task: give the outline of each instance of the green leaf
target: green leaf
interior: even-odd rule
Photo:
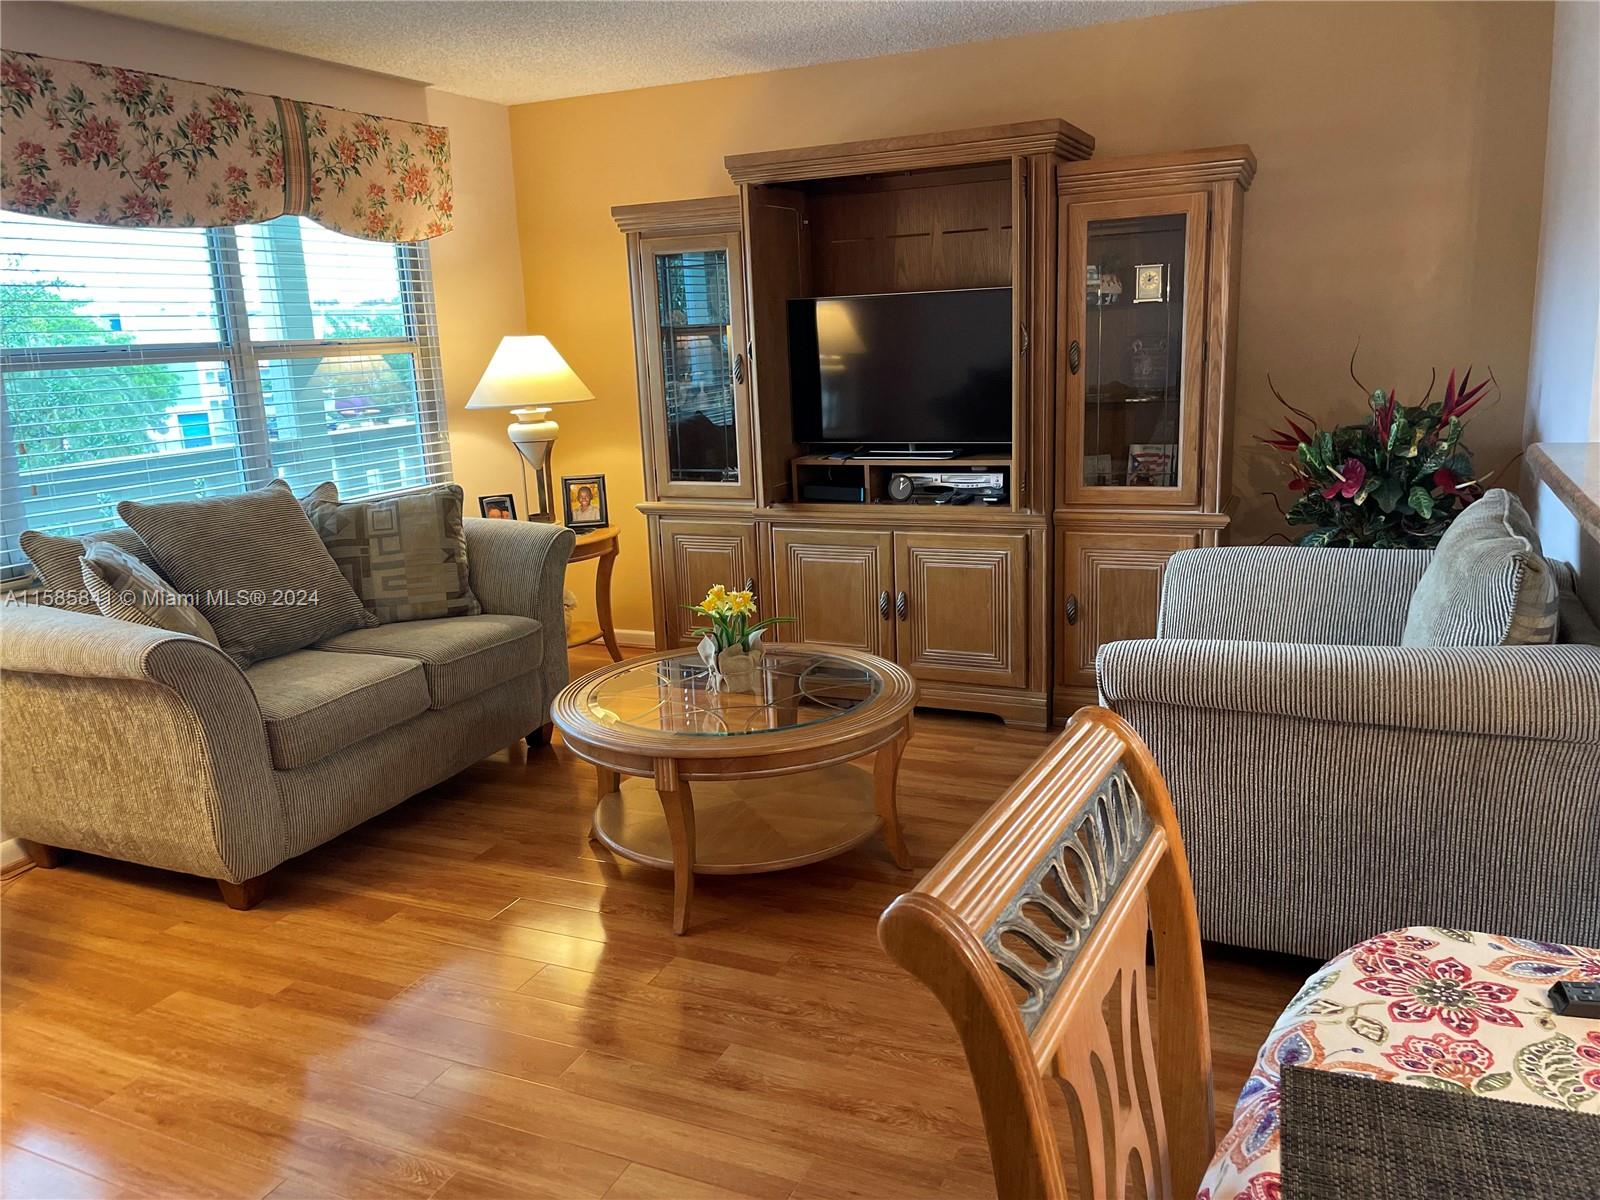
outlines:
[[[1378,506],[1385,514],[1392,513],[1399,504],[1403,494],[1403,483],[1396,477],[1386,477],[1378,487],[1373,491],[1372,495]]]
[[[1499,1072],[1484,1076],[1476,1082],[1476,1091],[1481,1092],[1489,1092],[1503,1089],[1511,1083],[1513,1077],[1510,1072]]]
[[[1411,510],[1426,519],[1431,519],[1434,508],[1434,502],[1430,492],[1419,486],[1411,488],[1407,498]]]
[[[1412,438],[1414,430],[1410,423],[1402,416],[1397,415],[1390,429],[1385,448],[1393,452]]]
[[[1469,1089],[1456,1082],[1435,1076],[1428,1076],[1411,1074],[1406,1076],[1409,1081],[1438,1090],[1459,1093],[1468,1093]]]
[[[1308,547],[1325,547],[1329,544],[1338,531],[1333,528],[1326,527],[1313,530],[1301,538],[1299,544]]]
[[[1530,1090],[1557,1105],[1572,1110],[1591,1099],[1594,1094],[1582,1082],[1579,1061],[1575,1052],[1575,1042],[1563,1033],[1544,1041],[1523,1047],[1516,1055],[1513,1064],[1517,1075]]]

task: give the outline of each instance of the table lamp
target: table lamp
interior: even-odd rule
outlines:
[[[467,404],[466,409],[510,408],[514,419],[508,427],[508,436],[522,458],[524,499],[531,519],[555,521],[550,465],[552,448],[560,429],[550,414],[553,405],[593,400],[593,396],[545,335],[504,336]],[[526,466],[534,467],[540,499],[539,512],[533,512],[527,496]]]

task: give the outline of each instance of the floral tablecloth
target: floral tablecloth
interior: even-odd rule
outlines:
[[[1431,1087],[1600,1114],[1600,1022],[1554,1016],[1546,992],[1555,980],[1600,981],[1600,950],[1464,931],[1417,927],[1375,936],[1330,961],[1309,980],[1277,1021],[1239,1097],[1231,1128],[1221,1143],[1196,1200],[1278,1200],[1280,1193],[1280,1079],[1284,1066],[1297,1066],[1358,1074],[1401,1084]]]

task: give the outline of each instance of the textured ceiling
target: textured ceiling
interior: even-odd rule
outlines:
[[[708,0],[536,0],[91,0],[86,7],[424,82],[455,93],[510,104],[749,73],[1136,18],[1215,3],[1220,0]]]

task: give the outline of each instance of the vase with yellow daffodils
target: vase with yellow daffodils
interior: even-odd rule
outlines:
[[[708,668],[708,685],[711,691],[757,692],[762,657],[761,636],[772,625],[793,619],[775,616],[756,621],[757,609],[752,592],[748,590],[731,591],[719,583],[710,589],[700,604],[683,606],[709,623],[691,631],[702,634],[697,653]]]

